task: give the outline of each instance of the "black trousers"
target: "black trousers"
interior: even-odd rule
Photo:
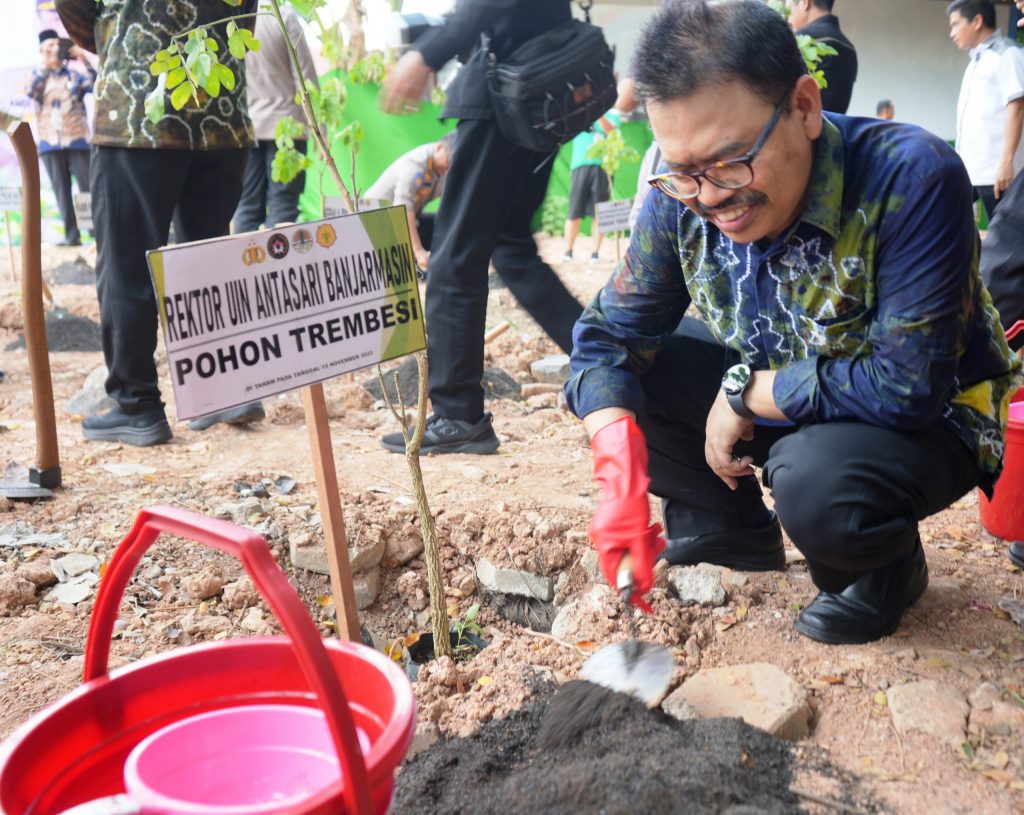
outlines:
[[[796,547],[806,556],[815,582],[824,589],[831,580],[846,586],[846,576],[880,568],[910,553],[918,537],[918,521],[948,506],[978,483],[982,473],[972,453],[951,431],[937,425],[915,432],[901,432],[853,421],[787,427],[756,426],[754,440],[737,444],[736,455],[752,456],[773,496],[780,521]],[[643,379],[647,408],[639,423],[646,435],[650,454],[651,492],[662,498],[667,537],[681,537],[763,524],[768,516],[755,475],[742,478],[737,491],[731,491],[707,465],[704,451],[706,419],[719,390],[723,371],[738,360],[718,343],[702,323],[686,317]]]
[[[482,378],[489,261],[522,306],[566,353],[572,348],[571,330],[583,309],[553,270],[539,258],[531,230],[532,217],[544,198],[551,169],[551,157],[516,146],[503,138],[492,120],[463,120],[458,124],[456,142],[437,217],[426,294],[430,398],[436,414],[475,422],[483,412]]]
[[[995,197],[994,189],[994,185],[974,187],[975,194],[981,201],[984,207],[989,223],[990,223],[1001,200]]]
[[[166,245],[171,221],[177,205],[178,242],[201,240],[226,235],[241,192],[246,150],[199,151],[125,148],[94,146],[92,158],[93,219],[98,247],[97,280],[103,351],[109,374],[105,389],[126,413],[137,413],[161,407],[154,355],[157,343],[158,318],[155,297],[145,255],[146,251]]]
[[[305,185],[305,172],[300,173],[296,178],[286,184],[272,180],[272,164],[278,148],[273,140],[259,140],[256,147],[249,151],[246,163],[242,195],[233,219],[235,232],[247,232],[256,230],[264,223],[269,229],[280,223],[296,222],[299,210],[298,201]],[[307,146],[307,141],[295,141],[295,149],[305,155]]]
[[[416,223],[418,236],[421,244],[425,250],[430,251],[433,245],[436,220],[436,214],[433,212],[422,212],[417,216]]]
[[[50,179],[64,227],[65,239],[68,243],[80,243],[81,237],[75,213],[72,191],[72,175],[77,182],[80,192],[90,192],[90,150],[54,150],[41,153],[40,157]]]

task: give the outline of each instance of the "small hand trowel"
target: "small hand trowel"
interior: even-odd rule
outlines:
[[[617,574],[617,591],[625,606],[627,623],[630,629],[630,639],[603,647],[587,659],[581,670],[581,678],[612,690],[631,695],[641,700],[649,707],[654,707],[660,702],[671,681],[675,666],[674,659],[667,649],[660,645],[639,640],[631,600],[635,587],[631,558],[627,553],[620,562]]]

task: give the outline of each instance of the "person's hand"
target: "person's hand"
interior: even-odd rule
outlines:
[[[740,440],[752,440],[754,435],[754,421],[740,416],[729,405],[724,391],[720,390],[707,418],[705,452],[708,465],[732,490],[738,489],[738,478],[753,474],[752,457],[736,458],[733,453],[736,443]]]
[[[68,54],[69,58],[78,60],[85,61],[84,51],[80,47],[76,45],[72,45],[68,50]]]
[[[630,602],[650,614],[651,608],[643,597],[653,586],[655,561],[664,546],[660,524],[650,524],[650,509],[647,491],[649,483],[647,445],[642,432],[631,417],[622,417],[606,425],[595,433],[591,441],[594,476],[600,487],[599,503],[589,529],[591,539],[597,549],[602,570],[610,585],[616,588],[618,568],[623,557],[628,553],[631,557],[635,590]]]
[[[433,69],[425,63],[419,51],[411,50],[402,56],[385,80],[381,102],[381,108],[387,113],[408,112],[418,109],[420,100],[429,80],[434,74]]]
[[[427,271],[431,252],[423,248],[414,250],[414,254],[416,262],[419,268],[424,271]]]
[[[1024,0],[1015,0],[1016,7],[1021,11],[1024,12]],[[1024,18],[1020,19],[1022,20],[1018,20],[1017,25],[1019,27],[1024,27]]]
[[[994,191],[994,195],[997,200],[1001,198],[1002,194],[1008,189],[1014,178],[1014,171],[1012,159],[1001,161],[997,169],[996,175],[993,187]]]

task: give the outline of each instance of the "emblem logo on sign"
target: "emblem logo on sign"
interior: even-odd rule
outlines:
[[[272,257],[276,259],[282,259],[289,253],[289,243],[287,237],[280,233],[276,233],[267,240],[267,250]]]
[[[242,257],[243,263],[247,266],[259,264],[265,261],[266,257],[266,252],[261,246],[253,242],[249,244],[243,252]]]
[[[309,230],[303,228],[296,231],[293,236],[292,245],[298,253],[306,253],[312,249],[313,245],[313,237]]]
[[[329,224],[323,224],[318,227],[316,234],[316,240],[319,245],[324,248],[329,248],[335,243],[336,237],[335,229]]]

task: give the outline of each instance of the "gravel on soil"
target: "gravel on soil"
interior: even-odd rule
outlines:
[[[102,350],[100,325],[88,318],[75,315],[61,309],[57,309],[48,313],[45,318],[45,324],[48,349],[52,352],[89,352]],[[22,333],[17,339],[6,346],[3,351],[11,351],[25,348],[25,337]]]

